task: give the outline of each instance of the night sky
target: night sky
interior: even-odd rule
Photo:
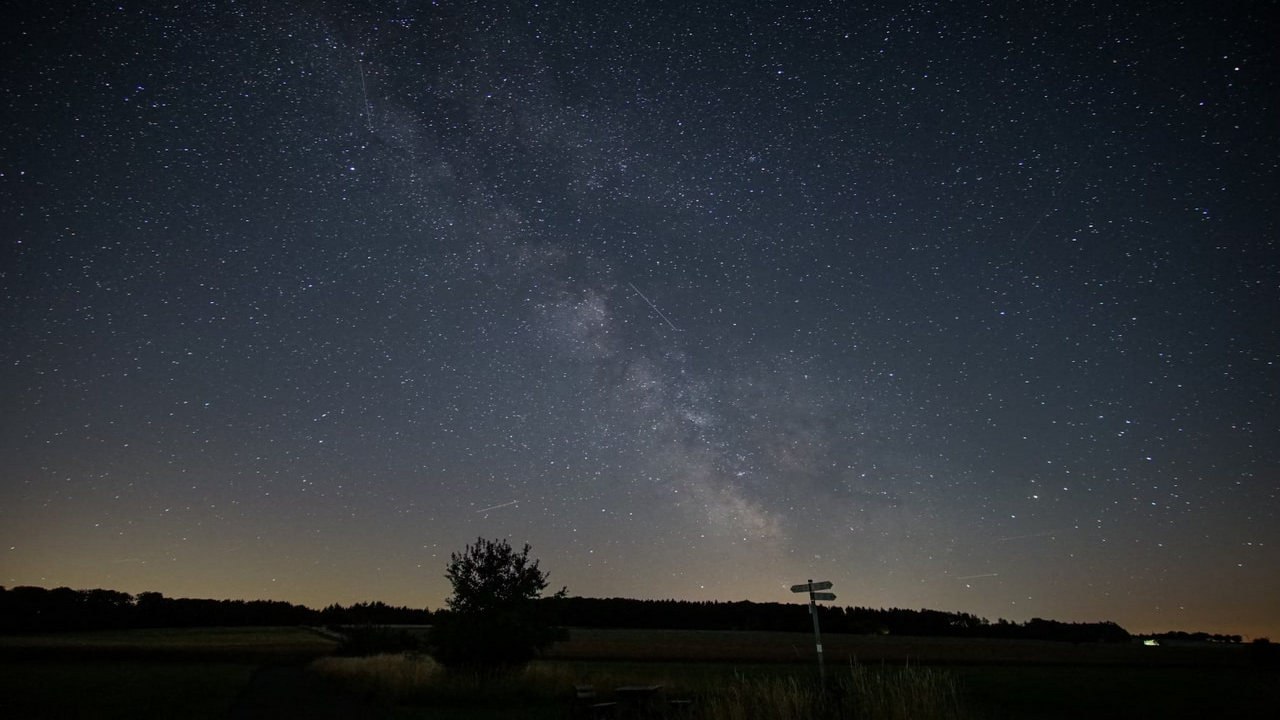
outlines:
[[[1134,632],[1177,629],[1280,636],[1280,82],[1274,2],[628,3],[336,2],[144,3],[125,1],[9,5],[0,40],[0,584],[112,588],[177,596],[442,606],[448,556],[479,536],[530,543],[556,587],[584,596],[792,601],[791,583],[831,579],[840,605],[948,609],[1013,620],[1115,621]]]

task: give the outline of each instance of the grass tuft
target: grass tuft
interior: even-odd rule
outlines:
[[[957,684],[953,676],[946,672],[926,667],[870,668],[856,665],[851,667],[848,677],[843,679],[845,695],[851,708],[840,717],[862,717],[886,720],[905,720],[917,718],[951,719],[962,717]]]
[[[818,683],[809,678],[779,676],[751,678],[740,677],[708,691],[701,699],[699,716],[708,720],[747,720],[764,717],[782,720],[858,718],[868,720],[952,720],[962,717],[955,681],[948,674],[928,668],[872,668],[852,665],[848,674],[830,678],[825,693]]]
[[[384,700],[398,702],[410,697],[433,684],[443,669],[427,656],[404,654],[383,654],[357,657],[330,656],[317,659],[310,666],[312,670],[324,676],[338,681],[358,692],[372,695]]]

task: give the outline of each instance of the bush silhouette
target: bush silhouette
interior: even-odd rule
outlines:
[[[412,652],[419,648],[418,638],[407,630],[369,624],[357,626],[339,627],[333,628],[344,637],[334,654],[341,656],[368,656],[392,653]]]
[[[530,547],[527,543],[519,553],[506,540],[492,541],[479,537],[474,545],[468,545],[463,553],[452,553],[445,575],[454,587],[453,595],[447,600],[448,610],[437,614],[429,639],[432,656],[447,668],[491,674],[514,669],[523,665],[564,634],[553,623],[546,604],[536,602],[548,585],[548,575],[539,569],[537,560],[529,557]],[[562,589],[554,596],[563,597],[566,591]]]

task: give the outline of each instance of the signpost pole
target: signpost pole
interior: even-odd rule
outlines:
[[[809,611],[812,617],[816,650],[818,658],[821,686],[825,693],[825,667],[817,605],[817,600],[834,601],[836,597],[835,593],[825,592],[818,592],[828,590],[833,587],[831,581],[822,581],[815,583],[811,578],[804,584],[794,585],[790,588],[793,593],[807,592],[809,596]]]
[[[820,680],[823,691],[825,692],[825,667],[822,640],[821,640],[819,619],[817,609],[815,593],[812,579],[808,579],[810,603],[810,612],[812,616],[816,649],[820,673]]]

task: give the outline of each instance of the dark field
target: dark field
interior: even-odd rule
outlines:
[[[389,658],[380,663],[333,659],[334,666],[361,667],[364,679],[308,669],[309,662],[332,651],[334,642],[302,628],[131,631],[0,638],[0,718],[170,718],[363,717],[434,718],[567,717],[571,685],[586,681],[605,689],[624,684],[662,684],[672,697],[709,698],[721,689],[756,682],[784,682],[808,686],[814,675],[812,637],[804,633],[579,630],[529,671],[529,680],[497,691],[455,686],[431,690],[431,662]],[[1014,718],[1272,718],[1280,708],[1280,672],[1252,665],[1250,648],[1242,646],[1154,647],[830,635],[824,638],[829,675],[848,678],[853,662],[873,675],[898,673],[906,665],[952,681],[962,717],[976,720]],[[399,689],[385,682],[388,673],[396,674]]]
[[[163,628],[21,636],[0,636],[0,659],[46,659],[65,660],[122,659],[220,661],[255,664],[306,659],[330,653],[337,643],[317,632],[300,628],[208,628],[174,629]]]
[[[1280,717],[1280,669],[1258,667],[1250,647],[1243,645],[1216,645],[1147,647],[1139,644],[1076,644],[1056,642],[874,636],[824,635],[823,641],[828,671],[834,673],[852,664],[923,665],[942,668],[956,679],[966,713],[973,718],[1267,718]],[[739,663],[814,663],[813,637],[806,633],[604,630],[574,629],[569,642],[555,647],[549,656],[561,660],[638,660],[706,663],[713,666]]]
[[[1243,667],[1252,663],[1248,647],[1241,645],[1206,645],[1190,647],[1147,647],[1136,644],[1079,644],[1043,641],[965,639],[854,635],[823,635],[827,663],[867,662],[945,664],[1064,664],[1221,667]],[[777,663],[814,661],[814,642],[811,633],[661,630],[616,630],[572,629],[569,642],[554,646],[548,658],[566,659],[766,662]]]
[[[0,718],[223,718],[236,716],[234,705],[262,667],[298,666],[331,652],[336,644],[308,630],[293,628],[213,628],[209,629],[163,629],[0,637]]]

